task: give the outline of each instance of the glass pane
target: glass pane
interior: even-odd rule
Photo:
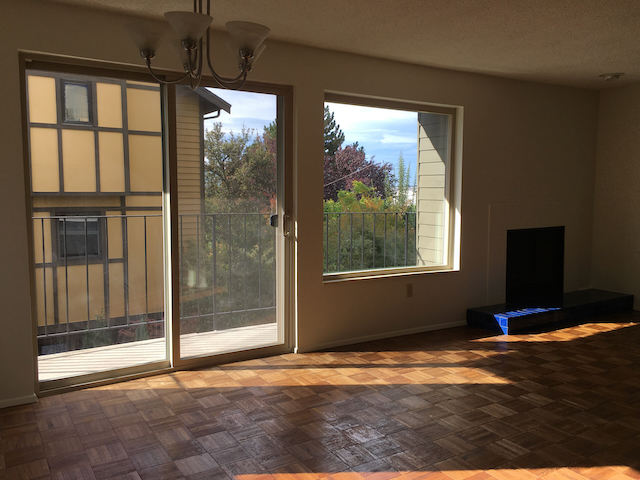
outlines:
[[[277,318],[276,285],[276,229],[270,225],[271,215],[276,213],[277,191],[277,97],[272,95],[201,88],[194,92],[184,87],[177,87],[179,232],[180,238],[181,320],[181,357],[190,357],[223,353],[276,344],[280,337]],[[225,103],[230,105],[231,115],[223,110],[217,113]]]
[[[86,217],[83,219],[72,218],[59,219],[58,223],[59,245],[59,257],[84,257],[86,252],[91,256],[100,256],[99,245],[98,219]]]
[[[48,157],[52,171],[61,176],[56,189],[38,190],[38,183],[33,183],[33,223],[37,317],[38,369],[40,381],[56,380],[124,368],[167,359],[164,322],[163,241],[161,183],[153,188],[139,178],[162,177],[162,150],[151,146],[162,141],[161,132],[147,131],[145,156],[136,155],[131,145],[123,144],[122,138],[131,134],[123,128],[91,128],[75,125],[71,127],[63,122],[53,128],[57,133],[51,137],[30,135],[31,151],[61,151],[60,156]],[[149,84],[138,86],[117,79],[82,76],[77,79],[79,83],[64,83],[65,120],[89,121],[87,92],[98,82],[107,82],[126,96],[127,89],[143,87],[145,92],[156,90],[156,97],[148,96],[148,112],[159,112],[159,87]],[[121,170],[131,188],[109,192],[108,197],[96,190],[103,161],[109,168]],[[57,103],[55,91],[35,92],[30,87],[28,100],[32,108],[39,108],[36,102]],[[68,131],[79,132],[90,137],[88,142],[68,141]],[[71,184],[79,185],[72,196],[65,195],[64,187]],[[43,159],[31,158],[31,170],[36,173]],[[103,109],[112,111],[114,105],[97,102],[97,114]],[[125,117],[128,107],[126,103],[119,107]],[[32,73],[41,77],[48,75],[45,71]],[[111,159],[99,153],[113,152]],[[144,190],[136,191],[136,185],[144,185]],[[61,139],[62,149],[53,141]]]
[[[324,273],[334,273],[417,266],[440,266],[447,263],[446,226],[448,199],[449,115],[326,102],[324,115],[325,129],[323,245],[324,243]]]
[[[88,86],[84,84],[78,84],[64,83],[64,103],[65,121],[89,123],[89,101]]]

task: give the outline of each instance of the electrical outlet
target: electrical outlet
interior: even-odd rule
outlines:
[[[413,297],[413,285],[412,283],[408,283],[407,285],[406,283],[406,294],[407,298]]]

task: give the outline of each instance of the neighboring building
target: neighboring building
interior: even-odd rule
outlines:
[[[128,340],[116,337],[121,333],[133,335],[136,329],[124,329],[132,324],[158,320],[158,328],[162,329],[164,302],[162,244],[163,147],[160,90],[159,85],[108,78],[30,71],[27,76],[28,116],[30,148],[38,327],[40,353],[79,348],[89,320],[92,327],[111,327],[114,342]],[[230,105],[203,88],[192,91],[189,87],[177,86],[177,131],[181,146],[192,144],[194,148],[182,148],[178,155],[178,183],[181,213],[202,213],[203,169],[203,118],[209,114],[217,115],[223,109],[230,112]]]
[[[446,262],[447,250],[445,230],[446,222],[445,212],[447,211],[445,204],[450,195],[447,178],[449,177],[450,164],[449,159],[449,116],[440,114],[420,112],[418,116],[418,165],[416,174],[417,178],[416,184],[417,228],[416,248],[417,252],[417,265],[441,265]]]

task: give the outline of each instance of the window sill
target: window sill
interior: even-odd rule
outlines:
[[[355,271],[340,273],[335,273],[323,274],[323,284],[336,283],[357,280],[377,279],[404,276],[443,273],[448,273],[459,272],[460,268],[453,268],[449,266],[443,266],[441,267],[432,267],[428,268],[422,267],[395,268],[391,269],[381,269],[361,271]]]

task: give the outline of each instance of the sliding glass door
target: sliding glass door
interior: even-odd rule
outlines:
[[[43,390],[143,372],[208,362],[202,358],[245,352],[234,358],[283,352],[288,348],[285,324],[285,248],[288,226],[284,212],[284,97],[280,90],[253,92],[182,86],[162,87],[133,75],[92,74],[91,67],[69,69],[59,64],[31,61],[25,71],[26,127],[28,140],[32,222],[33,290],[39,378]],[[169,332],[173,342],[165,342]]]
[[[282,211],[282,121],[278,121],[283,99],[276,94],[225,90],[202,87],[193,90],[185,85],[176,87],[177,174],[180,300],[180,357],[184,359],[235,352],[284,344],[282,285],[283,242],[286,228]]]
[[[121,371],[143,365],[168,366],[165,332],[165,302],[163,274],[163,226],[162,217],[163,167],[161,94],[159,85],[103,76],[32,69],[26,71],[27,124],[30,174],[38,360],[38,374],[40,382],[54,382],[72,377],[75,384],[107,371]]]

